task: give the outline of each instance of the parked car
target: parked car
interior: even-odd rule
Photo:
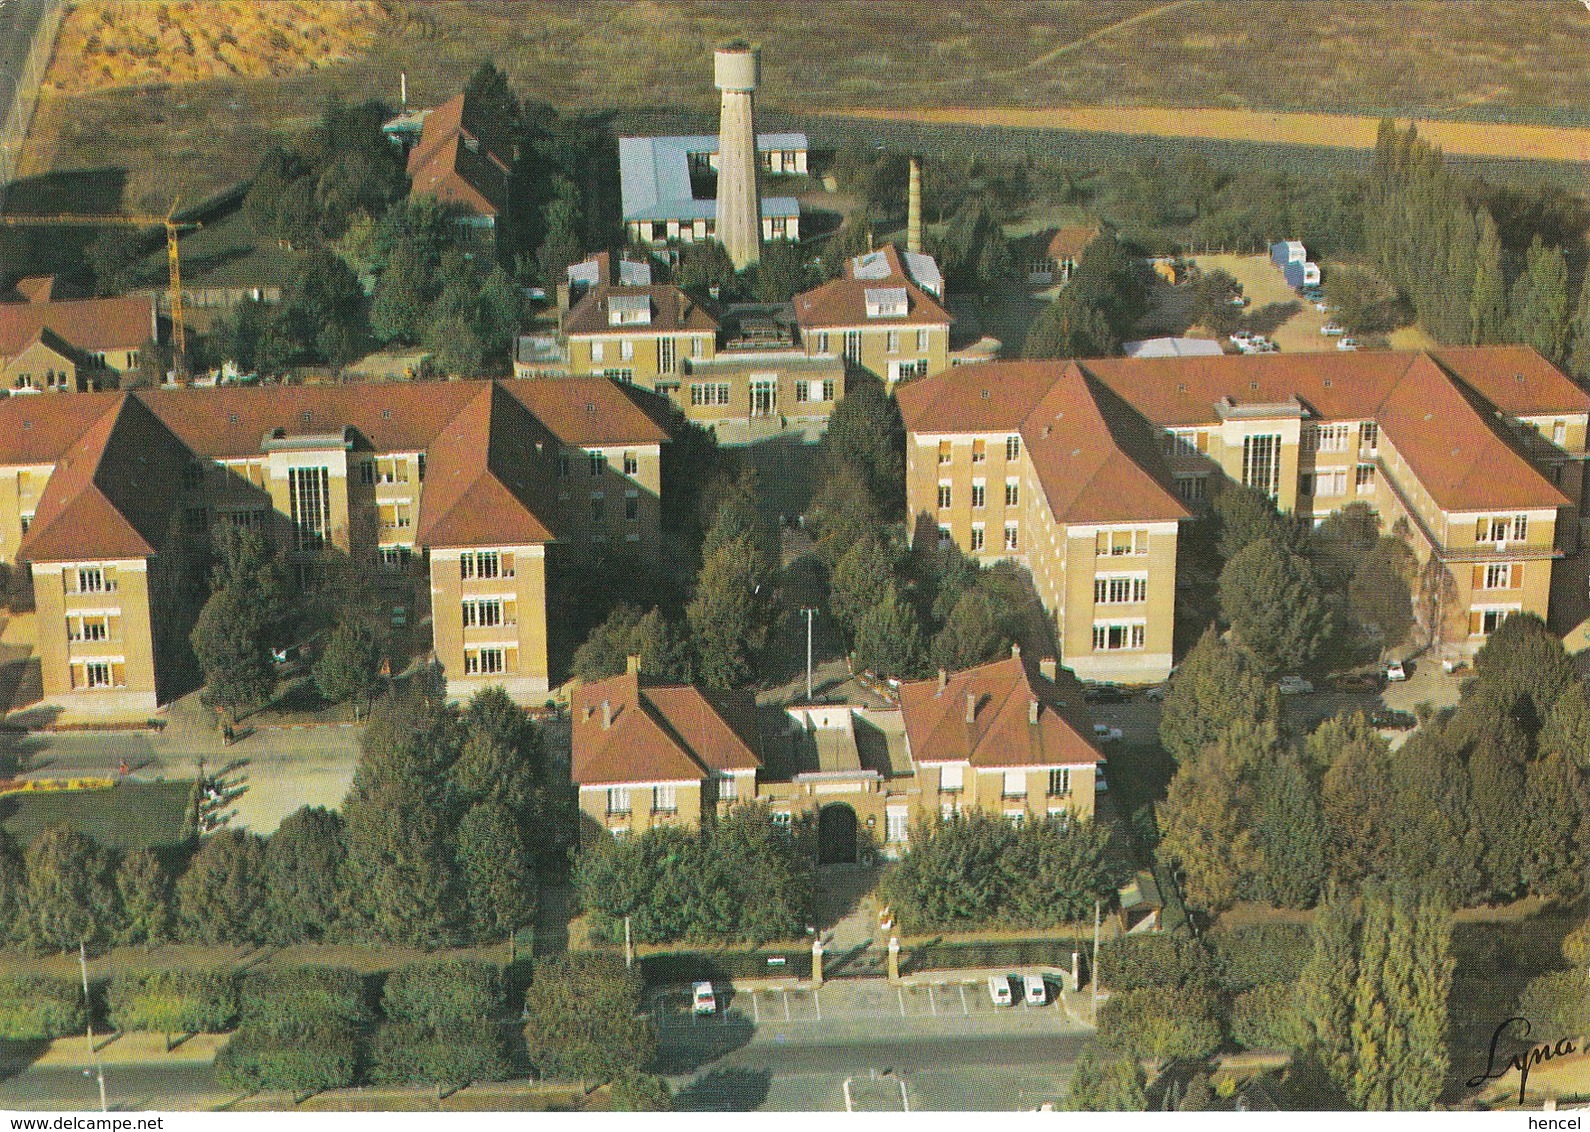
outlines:
[[[1083,691],[1085,701],[1090,703],[1111,704],[1127,703],[1130,697],[1117,685],[1105,683],[1084,682]]]
[[[1376,729],[1393,730],[1413,730],[1417,725],[1417,719],[1412,713],[1405,711],[1388,709],[1374,711],[1371,716],[1371,723]]]
[[[987,984],[990,997],[995,1006],[1009,1006],[1013,1004],[1010,978],[1003,975],[990,975]]]
[[[1408,672],[1406,663],[1400,660],[1388,662],[1385,667],[1385,677],[1388,682],[1400,682],[1408,680]]]
[[[1322,313],[1327,313],[1334,309],[1328,302],[1323,299],[1314,301],[1314,306],[1317,312]]]
[[[1343,337],[1338,340],[1336,346],[1337,350],[1350,351],[1357,350],[1359,345],[1355,339],[1350,337]]]
[[[1118,728],[1100,723],[1093,726],[1095,741],[1104,743],[1120,741],[1123,737],[1123,732]]]
[[[1340,336],[1345,334],[1345,328],[1340,324],[1333,320],[1325,323],[1320,330],[1320,334],[1328,336]]]
[[[1314,686],[1310,681],[1298,676],[1291,675],[1281,677],[1277,689],[1283,694],[1308,694],[1314,692]]]
[[[1335,678],[1334,684],[1336,691],[1347,692],[1378,692],[1381,688],[1382,680],[1380,672],[1372,673],[1350,673],[1341,675]]]
[[[710,981],[698,981],[693,986],[693,1010],[695,1015],[711,1015],[716,1013],[717,1006],[714,990]]]
[[[1045,1006],[1048,1000],[1047,990],[1042,976],[1029,974],[1024,977],[1025,989],[1025,1000],[1029,1006]]]
[[[1450,657],[1442,660],[1441,664],[1444,672],[1450,675],[1462,671],[1467,667],[1467,663],[1465,659],[1461,657]]]

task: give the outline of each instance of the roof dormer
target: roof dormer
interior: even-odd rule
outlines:
[[[904,287],[865,288],[864,298],[867,319],[905,317],[908,313],[908,294]]]
[[[614,295],[608,298],[608,326],[650,325],[652,319],[651,301],[649,295]]]

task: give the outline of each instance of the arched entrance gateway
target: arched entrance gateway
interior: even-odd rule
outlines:
[[[818,832],[818,863],[822,865],[833,864],[855,864],[857,859],[857,815],[853,808],[845,803],[831,803],[822,807],[819,815]]]

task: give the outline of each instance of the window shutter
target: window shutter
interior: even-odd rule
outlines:
[[[511,552],[504,552],[501,557],[501,561],[502,573],[504,577],[515,577],[515,555]]]
[[[1473,574],[1472,589],[1484,589],[1486,568],[1483,564],[1477,565],[1473,568]]]
[[[503,602],[503,622],[507,625],[513,625],[517,624],[517,604],[515,600],[508,599]]]
[[[519,649],[516,647],[509,647],[504,650],[504,670],[510,672],[514,672],[518,671],[519,665]]]
[[[111,684],[115,687],[125,687],[125,664],[121,662],[113,662],[111,665]]]
[[[1509,588],[1518,589],[1522,588],[1523,582],[1524,564],[1520,562],[1511,564],[1509,583]]]
[[[1482,631],[1483,625],[1483,613],[1480,611],[1470,611],[1470,635],[1476,635]]]

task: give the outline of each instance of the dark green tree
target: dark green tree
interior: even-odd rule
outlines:
[[[1264,492],[1251,486],[1230,486],[1217,494],[1213,502],[1213,509],[1219,521],[1219,552],[1222,559],[1228,562],[1253,543],[1263,539],[1282,544],[1294,550],[1299,549],[1293,523],[1286,517],[1279,514],[1274,503]]]
[[[1102,309],[1086,302],[1068,288],[1038,314],[1029,328],[1023,344],[1023,356],[1027,358],[1087,358],[1107,356],[1116,352],[1118,342],[1110,326],[1108,316]]]
[[[1173,675],[1162,709],[1159,733],[1162,744],[1179,764],[1194,761],[1205,748],[1217,741],[1234,722],[1243,721],[1256,724],[1279,718],[1279,706],[1275,695],[1245,657],[1211,630],[1207,630]]]
[[[356,716],[365,708],[381,686],[380,667],[382,646],[374,631],[362,621],[349,618],[340,620],[334,627],[320,656],[315,663],[312,670],[316,686],[323,698],[332,703],[354,702]]]
[[[1128,1055],[1089,1049],[1077,1061],[1064,1106],[1067,1111],[1120,1111],[1139,1112],[1147,1110],[1146,1077],[1140,1062]]]
[[[26,882],[23,929],[19,934],[32,946],[41,950],[73,950],[83,943],[93,948],[111,940],[118,921],[115,878],[110,857],[87,837],[64,826],[52,826],[30,841],[24,856]]]
[[[177,916],[181,937],[186,941],[211,946],[261,943],[268,930],[264,839],[237,829],[223,829],[206,838],[176,885]]]
[[[852,639],[863,617],[877,601],[877,590],[880,580],[893,577],[894,556],[886,546],[876,538],[869,535],[856,542],[843,552],[833,569],[830,581],[830,612]]]
[[[1294,748],[1280,744],[1270,749],[1254,777],[1257,798],[1254,825],[1262,857],[1257,889],[1269,903],[1291,908],[1313,907],[1325,882],[1327,833],[1318,794]]]
[[[1308,559],[1288,551],[1284,545],[1265,538],[1250,544],[1227,561],[1221,573],[1219,586],[1222,615],[1232,626],[1234,636],[1262,671],[1270,674],[1308,666],[1326,644],[1332,622]]]
[[[257,606],[232,587],[215,590],[203,607],[192,631],[190,639],[206,684],[208,701],[225,710],[232,719],[263,704],[274,691],[276,679],[265,627]]]
[[[931,651],[933,661],[938,667],[954,671],[988,662],[1009,654],[1011,641],[1005,630],[993,598],[979,590],[969,590],[961,595],[954,605],[940,630],[933,639]]]
[[[804,258],[797,243],[781,240],[763,243],[754,274],[753,296],[757,302],[770,303],[788,302],[798,293],[806,289],[808,282]]]
[[[425,333],[429,305],[436,295],[435,265],[415,237],[405,236],[398,240],[378,278],[371,305],[370,318],[373,335],[383,343],[417,344]]]
[[[1564,361],[1571,327],[1567,269],[1561,248],[1545,246],[1537,234],[1527,251],[1524,271],[1513,283],[1509,297],[1509,309],[1513,340],[1531,345],[1550,361],[1557,365]]]
[[[266,843],[263,866],[267,906],[267,935],[275,943],[318,942],[327,938],[338,921],[343,900],[339,884],[346,855],[343,820],[339,812],[319,807],[302,807],[286,817]]]
[[[660,610],[655,608],[643,614],[634,606],[622,605],[613,611],[603,623],[595,628],[575,652],[570,671],[586,683],[624,673],[629,656],[639,656],[641,673],[661,679],[689,681],[691,673],[688,650]]]
[[[751,534],[741,534],[706,553],[698,578],[695,595],[685,610],[696,658],[695,669],[700,680],[709,687],[724,690],[745,682],[754,674],[757,655],[765,644],[773,606],[772,567]]]
[[[872,493],[878,513],[887,518],[899,515],[904,494],[904,426],[895,402],[885,394],[879,383],[857,379],[848,384],[845,394],[833,408],[823,442],[822,455],[826,468],[848,467],[864,479]]]
[[[858,620],[854,635],[853,661],[857,668],[876,672],[882,675],[907,678],[919,675],[924,667],[925,650],[920,623],[911,604],[899,595],[893,579],[884,582],[875,602]]]
[[[502,804],[489,801],[475,805],[462,817],[457,833],[458,871],[464,887],[468,921],[478,942],[498,941],[511,936],[533,920],[537,901],[537,879],[516,817]]]
[[[160,860],[150,849],[139,849],[125,853],[117,868],[115,884],[121,913],[118,942],[127,945],[157,946],[169,938],[171,923],[172,881]]]
[[[1193,760],[1183,762],[1169,785],[1166,800],[1157,807],[1160,832],[1159,854],[1179,870],[1187,903],[1211,912],[1220,912],[1252,889],[1264,863],[1261,836],[1253,827],[1257,799],[1250,779],[1253,766],[1276,741],[1273,724],[1259,727],[1237,722]]]
[[[1324,770],[1321,799],[1326,836],[1326,857],[1331,875],[1348,885],[1356,885],[1368,878],[1387,876],[1392,866],[1392,803],[1386,743],[1361,714],[1324,721],[1306,740],[1311,763]]]
[[[657,1036],[649,1018],[641,1009],[642,982],[639,972],[626,969],[621,955],[610,952],[568,952],[538,964],[535,979],[526,994],[525,1006],[530,1019],[524,1033],[529,1056],[543,1076],[599,1084],[649,1067],[657,1051]]]

